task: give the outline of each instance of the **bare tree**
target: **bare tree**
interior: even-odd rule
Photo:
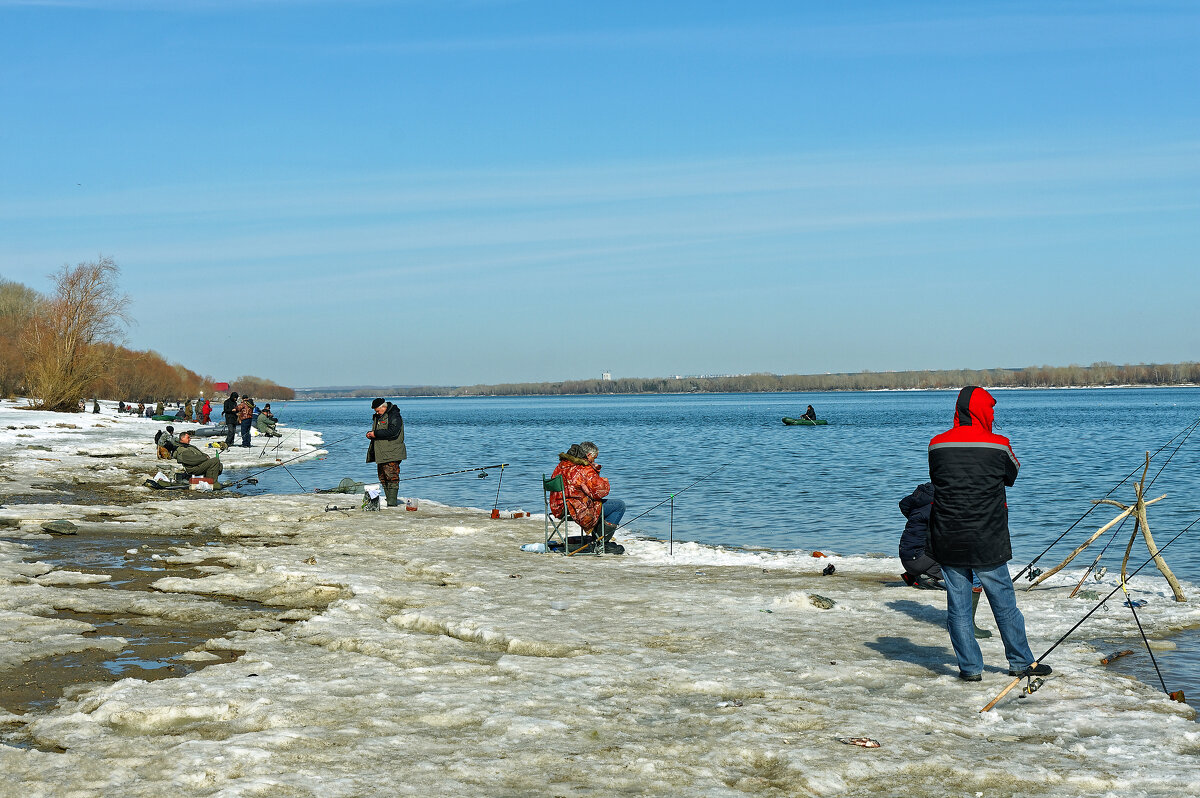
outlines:
[[[22,333],[43,300],[37,292],[19,283],[0,279],[0,396],[7,396],[25,385],[26,362],[19,342]]]
[[[88,388],[109,369],[115,348],[101,344],[119,342],[130,319],[127,313],[130,298],[118,291],[117,282],[120,270],[111,258],[101,257],[98,261],[63,267],[51,276],[55,284],[55,292],[33,317],[21,339],[27,359],[27,378],[32,404],[44,410],[73,411]]]

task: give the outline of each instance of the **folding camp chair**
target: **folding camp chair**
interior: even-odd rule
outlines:
[[[564,481],[562,474],[551,479],[543,475],[543,488],[545,512],[545,544],[547,551],[558,551],[567,556],[585,553],[601,554],[604,549],[603,542],[598,542],[594,536],[581,532],[581,536],[572,538],[569,534],[568,526],[571,519],[569,505],[566,500]],[[550,496],[554,493],[563,493],[563,506],[564,516],[560,519],[553,515],[550,508]],[[601,512],[601,525],[603,517]]]

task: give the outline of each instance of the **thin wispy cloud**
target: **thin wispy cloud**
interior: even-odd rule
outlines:
[[[322,179],[145,186],[93,195],[74,190],[0,203],[0,221],[56,216],[66,207],[80,217],[141,216],[202,218],[249,214],[262,218],[358,218],[375,214],[429,214],[441,211],[512,212],[524,209],[636,202],[714,201],[758,195],[787,195],[867,189],[878,195],[972,189],[981,197],[1029,186],[1090,193],[1103,186],[1147,185],[1157,181],[1200,181],[1200,141],[1164,145],[1031,153],[1022,148],[977,146],[959,149],[836,152],[756,158],[613,163],[522,169],[418,171],[347,175]]]

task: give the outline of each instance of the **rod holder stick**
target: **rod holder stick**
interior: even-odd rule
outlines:
[[[501,464],[495,500],[493,509],[494,513],[498,508],[498,502],[503,476],[504,468],[506,464]],[[493,517],[497,516],[493,513]]]

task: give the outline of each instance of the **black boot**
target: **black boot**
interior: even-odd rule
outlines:
[[[988,630],[982,629],[975,624],[975,618],[980,598],[980,593],[972,591],[972,619],[974,631],[974,635],[976,639],[983,639],[990,638],[993,634]]]
[[[624,554],[625,548],[621,545],[613,542],[612,538],[618,526],[603,521],[602,528],[602,543],[604,552],[608,554]]]

